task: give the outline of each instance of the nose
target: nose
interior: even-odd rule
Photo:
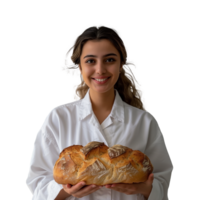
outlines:
[[[95,67],[96,69],[96,73],[98,74],[102,74],[106,73],[106,68],[105,64],[101,61],[97,62],[97,63]]]

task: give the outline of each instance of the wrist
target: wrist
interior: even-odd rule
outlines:
[[[149,197],[153,187],[152,184],[150,190],[143,194],[143,195],[145,199],[146,200],[148,200],[148,196]]]
[[[145,200],[149,200],[148,199],[149,196],[147,196],[143,195],[145,199]]]
[[[71,195],[67,193],[63,188],[62,191],[61,189],[58,195],[55,199],[56,200],[63,200],[70,196],[71,196]]]

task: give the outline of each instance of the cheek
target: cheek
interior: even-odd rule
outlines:
[[[89,84],[90,81],[91,83],[92,79],[91,78],[93,73],[92,70],[87,68],[88,69],[84,69],[82,72],[82,76],[85,83]]]
[[[85,76],[90,76],[93,72],[94,71],[90,68],[86,68],[84,69],[82,74]]]

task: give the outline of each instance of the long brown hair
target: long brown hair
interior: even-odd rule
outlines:
[[[126,62],[127,57],[127,53],[124,44],[122,40],[119,36],[116,31],[110,28],[103,26],[102,26],[98,28],[96,27],[91,27],[85,30],[76,40],[74,46],[71,47],[68,52],[73,48],[73,52],[71,58],[71,59],[75,65],[79,65],[80,63],[80,58],[82,51],[83,45],[89,40],[95,40],[108,39],[115,47],[118,51],[120,55],[121,59],[121,65],[126,65],[130,64],[134,65],[134,64]],[[118,80],[116,83],[114,87],[118,92],[123,101],[130,105],[131,105],[140,109],[145,110],[142,103],[140,95],[137,89],[136,88],[134,81],[134,76],[129,68],[131,74],[127,73],[123,67],[122,66],[121,74],[120,72]],[[80,98],[80,99],[84,98],[84,97],[87,92],[89,88],[85,83],[82,77],[82,75],[80,75],[81,79],[81,84],[77,86],[76,93]],[[80,67],[78,67],[71,67],[67,69],[76,69]]]

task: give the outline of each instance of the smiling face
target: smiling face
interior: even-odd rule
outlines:
[[[86,84],[90,89],[92,93],[102,93],[113,92],[114,90],[114,86],[117,81],[119,77],[120,67],[120,55],[118,51],[109,40],[105,39],[102,39],[99,41],[90,40],[85,43],[83,47],[82,52],[80,59],[80,64],[79,68],[80,68],[83,79]]]

